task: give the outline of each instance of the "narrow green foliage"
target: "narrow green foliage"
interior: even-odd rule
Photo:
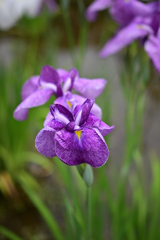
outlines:
[[[38,210],[39,212],[42,216],[49,228],[53,236],[54,237],[58,240],[62,240],[65,239],[62,234],[60,229],[57,223],[55,218],[54,217],[50,212],[43,202],[42,202],[33,189],[30,188],[22,178],[21,180],[21,185],[24,190],[35,206]]]
[[[23,240],[23,239],[19,237],[15,234],[9,230],[2,226],[0,226],[0,233],[4,236],[8,238],[6,239],[15,240]]]
[[[152,155],[151,159],[152,175],[152,182],[150,192],[150,201],[151,207],[154,202],[154,209],[151,211],[152,217],[150,220],[149,237],[148,239],[151,240],[151,239],[155,239],[159,236],[157,236],[157,231],[159,228],[159,222],[160,202],[160,196],[159,192],[160,188],[160,162],[158,158],[156,156]]]

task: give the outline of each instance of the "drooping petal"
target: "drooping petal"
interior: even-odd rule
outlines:
[[[151,59],[155,67],[160,74],[160,38],[157,38],[153,36],[150,36],[147,41],[146,41],[144,46],[146,51]]]
[[[21,96],[22,100],[26,99],[26,98],[38,89],[39,85],[39,76],[34,76],[32,77],[24,83],[23,87],[22,88]]]
[[[73,87],[73,88],[83,96],[83,97],[90,98],[90,99],[98,97],[102,92],[104,89],[107,82],[105,79],[88,79],[80,78],[75,81],[74,80]]]
[[[53,91],[48,89],[39,89],[26,98],[25,100],[21,102],[15,110],[14,113],[14,118],[20,121],[22,121],[26,119],[28,114],[28,109],[34,107],[36,107],[42,105],[47,102],[53,93]]]
[[[56,156],[55,151],[55,141],[54,139],[55,135],[55,131],[51,128],[47,126],[41,130],[38,134],[35,141],[35,146],[39,152],[43,155],[47,157],[52,157]]]
[[[95,20],[97,16],[97,12],[105,9],[109,7],[110,7],[111,3],[112,5],[113,0],[95,0],[87,9],[85,14],[86,18],[90,21],[94,21]]]
[[[109,155],[109,151],[107,146],[103,138],[94,129],[89,129],[85,128],[85,129],[77,131],[77,133],[73,132],[73,133],[63,130],[56,132],[55,137],[55,150],[56,154],[60,159],[61,160],[68,165],[77,165],[82,163],[86,163],[92,166],[93,167],[99,167],[103,165],[107,160]]]
[[[97,128],[100,132],[102,135],[103,136],[107,135],[108,134],[113,130],[114,126],[110,126],[105,123],[96,117],[96,116],[91,113],[88,118],[84,126],[84,127],[91,128]]]
[[[133,22],[128,25],[120,30],[112,39],[108,41],[101,51],[100,53],[100,57],[104,58],[116,53],[124,47],[126,46],[135,40],[146,36],[151,33],[152,33],[152,29],[146,24],[138,23],[138,21],[134,21],[136,22]]]
[[[15,110],[13,114],[14,118],[19,121],[23,121],[26,120],[28,116],[29,110],[28,108],[21,108],[21,105],[20,107],[21,104],[15,109]]]

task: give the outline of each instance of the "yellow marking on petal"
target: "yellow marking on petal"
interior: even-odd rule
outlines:
[[[143,29],[143,26],[141,24],[137,24],[137,28],[139,29]]]
[[[77,136],[80,142],[81,134],[81,130],[77,130],[79,131],[75,131],[75,133]]]
[[[42,86],[39,86],[38,89],[42,89]]]
[[[72,105],[68,100],[67,103],[70,109],[71,109]]]

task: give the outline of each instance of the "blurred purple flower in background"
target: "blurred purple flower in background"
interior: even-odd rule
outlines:
[[[95,20],[97,16],[97,12],[102,10],[106,10],[105,9],[110,7],[114,1],[115,0],[95,0],[87,9],[85,14],[87,19],[90,21],[94,21]]]
[[[95,0],[89,7],[86,12],[87,19],[95,20],[97,12],[106,8],[106,6],[110,7],[109,11],[114,20],[115,20],[120,24],[120,28],[112,39],[107,42],[103,48],[100,53],[100,57],[104,58],[116,53],[124,47],[128,45],[137,39],[141,39],[141,43],[143,43],[145,49],[152,61],[155,67],[160,74],[160,2],[159,0],[155,2],[149,3],[143,3],[139,1],[135,0],[131,0],[127,1],[123,0],[115,0],[109,1]]]
[[[149,3],[145,4],[137,0],[96,0],[87,8],[86,13],[86,17],[89,21],[93,21],[96,19],[98,11],[104,10],[107,8],[109,8],[109,10],[113,18],[122,25],[126,25],[127,24],[131,21],[134,19],[132,18],[139,16],[146,17],[150,14],[154,12],[155,8],[155,4],[153,3]]]
[[[106,79],[88,79],[80,78],[77,69],[71,69],[69,73],[65,70],[61,69],[56,70],[50,66],[43,66],[40,76],[34,76],[29,79],[23,86],[21,96],[22,94],[22,102],[18,106],[14,112],[14,118],[20,121],[22,121],[26,119],[28,115],[29,108],[36,107],[45,104],[53,94],[57,97],[62,97],[65,93],[74,89],[79,92],[83,96],[87,98],[95,98],[101,94],[106,84]],[[79,101],[79,104],[83,103],[85,99],[75,95],[76,100]],[[101,110],[97,107],[94,111],[98,111],[99,117],[101,116]]]
[[[45,156],[50,157],[58,156],[60,159],[62,161],[68,165],[77,165],[82,163],[86,163],[94,167],[99,167],[103,165],[107,160],[109,155],[109,151],[107,146],[103,137],[109,133],[113,130],[114,126],[111,127],[103,122],[90,112],[94,103],[94,99],[87,99],[82,105],[78,105],[71,111],[59,104],[52,105],[51,108],[52,119],[38,134],[35,141],[36,147],[39,152]]]
[[[16,0],[3,0],[1,1],[0,2],[0,29],[5,30],[7,30],[15,25],[18,20],[24,15],[28,16],[29,17],[35,17],[40,11],[43,5],[46,5],[50,11],[55,11],[57,7],[55,0],[20,0],[22,1]]]
[[[115,0],[113,4],[110,9],[110,13],[114,20],[115,20],[119,23],[121,27],[127,25],[136,17],[147,17],[154,13],[156,5],[154,4],[156,3],[143,3],[137,0]]]

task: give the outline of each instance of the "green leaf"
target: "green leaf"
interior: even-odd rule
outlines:
[[[8,239],[15,240],[21,240],[23,239],[19,237],[9,230],[2,226],[0,226],[0,230],[1,234],[8,238]]]
[[[17,181],[18,179],[21,185],[21,182],[23,182],[34,189],[35,189],[39,190],[40,188],[40,186],[36,179],[29,173],[27,171],[23,170],[21,170],[20,173],[17,174]]]

